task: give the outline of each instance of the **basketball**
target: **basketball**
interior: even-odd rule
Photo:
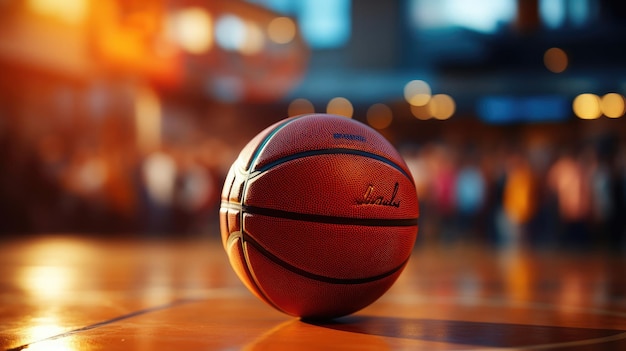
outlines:
[[[378,132],[362,123],[346,117],[324,114],[308,114],[285,119],[263,130],[245,146],[229,170],[221,195],[220,220],[222,242],[234,270],[246,287],[261,300],[286,314],[307,319],[328,319],[351,314],[369,305],[385,293],[397,279],[409,260],[417,235],[419,211],[414,181],[407,166],[396,149]]]

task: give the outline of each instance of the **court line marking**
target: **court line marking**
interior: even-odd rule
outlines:
[[[24,350],[35,344],[59,339],[112,324],[116,322],[151,313],[163,310],[180,305],[203,301],[213,298],[228,297],[232,297],[234,293],[240,293],[242,289],[225,288],[227,289],[211,289],[201,294],[194,294],[190,296],[177,299],[167,303],[134,311],[126,314],[95,323],[41,339],[30,342],[14,347],[6,349],[5,351],[19,351]]]
[[[47,341],[51,341],[73,335],[82,332],[95,329],[104,326],[120,321],[146,314],[162,310],[182,304],[197,301],[193,299],[179,299],[166,304],[151,307],[143,309],[102,321],[55,335],[42,339],[31,342],[15,347],[7,349],[6,351],[18,351],[23,350],[31,346],[31,345]]]
[[[231,297],[235,294],[242,294],[242,289],[227,288],[223,289],[211,289],[172,301],[168,303],[143,309],[85,326],[8,349],[5,351],[21,351],[32,345],[71,336],[82,332],[91,330],[138,316],[162,310],[183,304],[197,302],[212,298]],[[594,308],[590,309],[569,306],[559,307],[552,304],[515,301],[505,301],[497,299],[473,299],[469,302],[462,299],[440,298],[430,298],[422,296],[408,295],[400,295],[393,298],[394,303],[400,301],[407,303],[448,302],[460,303],[464,305],[489,305],[498,307],[503,306],[525,307],[546,310],[566,310],[596,314],[612,315],[626,319],[626,313]],[[547,349],[591,345],[598,344],[626,339],[626,332],[604,337],[573,341],[542,344],[519,347],[490,348],[484,350],[542,350]]]

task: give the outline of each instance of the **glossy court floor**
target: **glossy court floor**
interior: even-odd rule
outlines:
[[[496,250],[479,246],[463,245],[450,246],[423,244],[417,246],[408,266],[391,290],[375,303],[353,315],[328,322],[307,323],[275,311],[251,295],[233,273],[219,241],[211,238],[189,238],[182,240],[148,240],[144,238],[97,238],[74,235],[46,235],[2,240],[0,250],[0,349],[62,351],[87,350],[459,350],[545,350],[560,349],[583,350],[626,350],[626,259],[623,254],[599,252],[563,252],[555,250],[534,251],[521,249]]]

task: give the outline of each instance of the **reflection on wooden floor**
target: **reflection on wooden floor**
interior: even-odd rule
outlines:
[[[392,289],[377,302],[356,314],[335,320],[320,322],[301,321],[277,312],[252,296],[236,278],[218,241],[211,238],[160,241],[141,239],[109,239],[51,235],[2,241],[0,248],[0,350],[78,350],[303,350],[356,349],[361,350],[456,349],[529,349],[626,350],[626,257],[615,253],[508,250],[495,250],[478,246],[441,246],[421,245],[416,248],[409,265]]]

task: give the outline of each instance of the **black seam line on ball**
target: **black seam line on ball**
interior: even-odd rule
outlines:
[[[352,285],[363,284],[378,281],[394,274],[403,268],[408,261],[408,258],[399,265],[391,270],[378,275],[364,278],[335,278],[312,273],[289,264],[273,254],[251,238],[249,234],[246,233],[244,243],[250,244],[264,256],[273,262],[286,269],[301,276],[311,279],[327,283],[334,284]]]
[[[292,154],[278,159],[267,164],[255,171],[255,173],[262,173],[282,163],[301,158],[320,155],[347,154],[365,157],[380,161],[391,166],[399,171],[407,178],[413,182],[412,178],[402,167],[386,157],[365,151],[346,148],[330,148],[328,149],[311,150]]]
[[[245,205],[225,201],[220,205],[225,208],[240,210],[244,213],[255,214],[270,217],[287,219],[300,221],[322,223],[327,224],[350,225],[381,227],[405,227],[416,226],[418,223],[418,218],[383,219],[369,218],[361,218],[345,217],[302,213]]]
[[[259,144],[250,158],[246,166],[246,170],[250,170],[250,169],[264,148],[275,135],[284,127],[288,124],[302,117],[294,117],[286,119],[283,123],[278,125],[271,131],[266,136]]]
[[[246,241],[243,232],[236,232],[230,234],[228,238],[228,245],[229,251],[235,243],[234,240],[239,239],[241,245],[236,249],[241,251],[244,258],[244,262],[243,269],[249,281],[254,287],[255,291],[262,297],[262,299],[275,308],[286,313],[281,307],[273,302],[266,293],[261,287],[255,275],[248,259],[248,255],[246,245],[242,245]]]

